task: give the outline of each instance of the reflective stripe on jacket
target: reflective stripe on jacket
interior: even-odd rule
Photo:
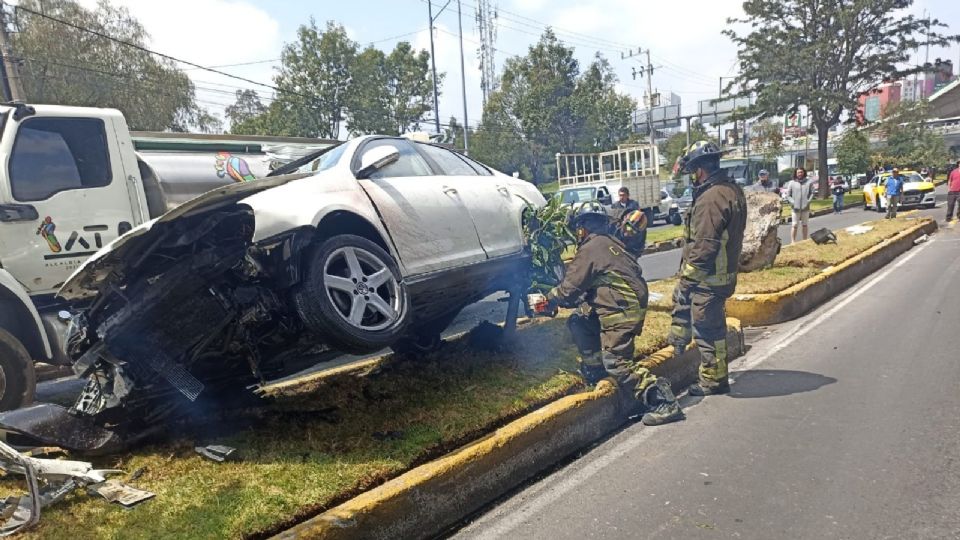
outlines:
[[[565,306],[572,306],[583,300],[595,309],[603,324],[612,324],[628,318],[634,320],[644,318],[648,300],[647,284],[642,277],[642,272],[634,257],[627,252],[622,243],[607,235],[591,234],[580,245],[574,258],[567,264],[563,282],[548,293],[548,297]]]
[[[681,276],[708,287],[736,286],[738,263],[743,243],[743,238],[746,225],[746,200],[742,189],[727,177],[725,171],[719,170],[694,191],[694,199],[686,225]]]

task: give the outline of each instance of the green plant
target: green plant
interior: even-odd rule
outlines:
[[[539,209],[529,204],[525,210],[524,233],[532,258],[531,282],[529,290],[543,293],[560,283],[563,273],[563,263],[561,256],[567,245],[575,240],[572,233],[567,226],[569,207],[563,205],[558,197],[548,199],[547,204]]]

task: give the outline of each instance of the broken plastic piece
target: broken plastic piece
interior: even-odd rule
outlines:
[[[9,473],[23,474],[26,478],[28,494],[20,497],[9,497],[0,503],[0,536],[10,536],[39,522],[41,509],[62,499],[74,489],[96,483],[106,482],[105,475],[122,472],[117,470],[95,470],[91,463],[78,461],[34,458],[20,453],[5,443],[0,442],[0,468]]]
[[[199,446],[195,447],[195,451],[202,456],[217,462],[231,461],[236,460],[239,458],[235,448],[223,445],[209,445],[204,447]]]
[[[142,502],[155,497],[155,493],[139,489],[125,484],[117,480],[109,480],[105,482],[89,486],[88,490],[91,494],[98,495],[102,497],[109,502],[116,502],[127,508],[130,508]]]

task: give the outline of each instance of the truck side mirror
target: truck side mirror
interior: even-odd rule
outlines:
[[[612,204],[612,198],[610,195],[607,195],[599,197],[599,201],[602,205],[606,205],[608,206]]]
[[[361,158],[361,165],[356,175],[358,179],[366,179],[376,172],[398,160],[400,156],[398,149],[390,145],[378,146],[365,152]]]

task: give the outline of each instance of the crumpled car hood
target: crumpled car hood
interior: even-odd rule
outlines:
[[[185,217],[192,216],[239,202],[249,196],[311,175],[308,172],[264,178],[249,182],[230,184],[207,192],[167,212],[161,216],[141,224],[109,243],[78,267],[60,288],[57,295],[67,300],[77,300],[91,297],[97,294],[105,279],[115,271],[121,271],[134,257],[127,257],[131,253],[139,253],[138,247],[147,245],[163,231],[169,224]]]

